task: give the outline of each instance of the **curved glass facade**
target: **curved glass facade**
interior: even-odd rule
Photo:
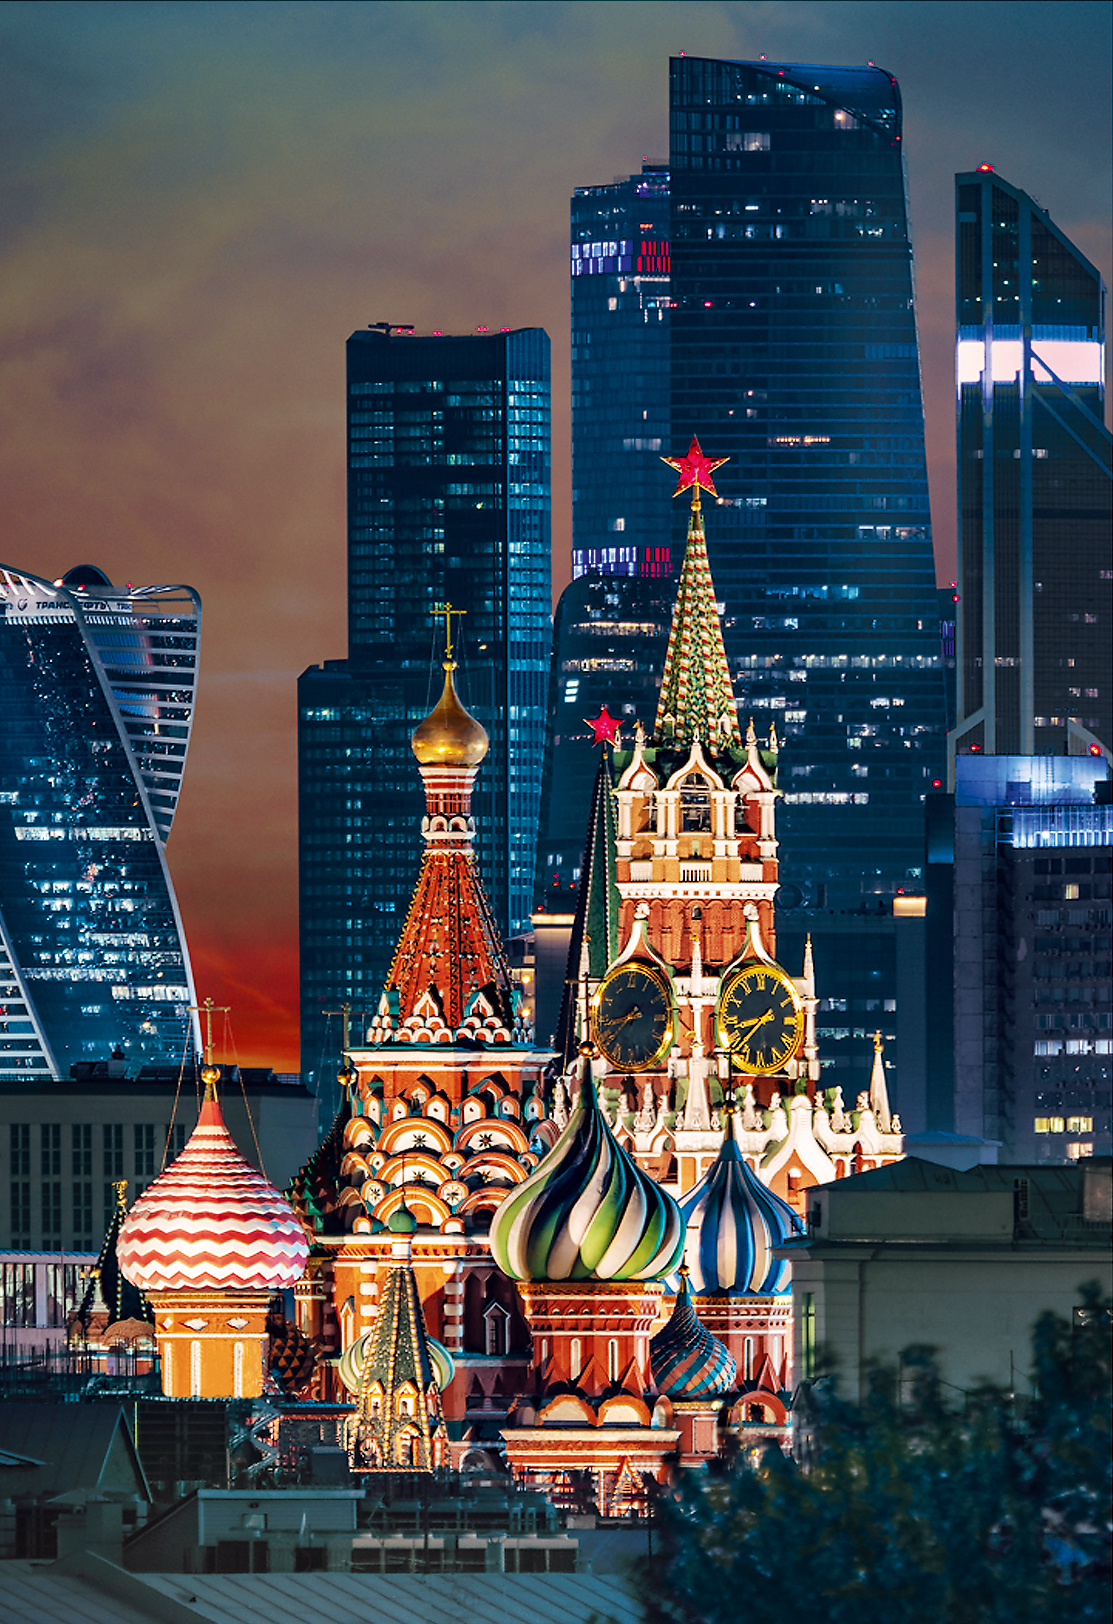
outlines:
[[[105,1058],[119,1047],[130,1064],[175,1064],[196,1041],[195,998],[185,941],[164,852],[178,798],[193,716],[201,601],[189,587],[115,588],[90,567],[74,571],[58,585],[0,566],[0,712],[4,750],[0,762],[0,1076],[22,1080],[50,1074],[65,1077],[75,1062]]]

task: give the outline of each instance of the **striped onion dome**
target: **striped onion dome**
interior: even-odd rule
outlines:
[[[762,1182],[746,1161],[739,1146],[737,1112],[728,1108],[726,1129],[719,1155],[703,1177],[680,1200],[687,1231],[684,1255],[694,1294],[765,1295],[787,1291],[790,1265],[773,1257],[773,1248],[802,1232],[792,1208]]]
[[[143,1291],[186,1290],[280,1290],[300,1279],[309,1253],[303,1226],[284,1196],[242,1157],[225,1125],[215,1093],[215,1067],[214,1078],[206,1077],[206,1094],[195,1129],[180,1155],[138,1198],[122,1223],[117,1249],[120,1266],[129,1280]]]
[[[337,1373],[348,1392],[356,1393],[359,1388],[361,1374],[374,1333],[372,1329],[355,1339],[343,1353],[337,1365]],[[453,1357],[445,1345],[426,1332],[425,1339],[431,1364],[438,1388],[443,1393],[454,1378],[456,1366]]]
[[[551,1151],[524,1183],[514,1188],[497,1209],[490,1228],[491,1253],[505,1275],[520,1281],[645,1281],[659,1279],[682,1261],[683,1225],[677,1204],[619,1145],[600,1110],[589,1061],[581,1057],[579,1093],[570,1120]]]
[[[680,1287],[670,1319],[664,1328],[651,1339],[649,1352],[652,1375],[658,1391],[676,1400],[694,1400],[716,1398],[730,1391],[736,1379],[736,1362],[729,1349],[701,1323],[692,1305],[688,1288],[688,1270],[682,1266],[680,1270]]]

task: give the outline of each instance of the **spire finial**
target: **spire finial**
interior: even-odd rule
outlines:
[[[443,665],[446,670],[455,669],[456,663],[453,659],[452,626],[452,617],[467,614],[466,610],[453,607],[449,601],[442,604],[435,605],[431,612],[435,620],[443,616],[445,623],[445,652]]]
[[[710,741],[739,742],[736,705],[720,620],[721,607],[717,599],[710,571],[700,506],[700,488],[716,496],[712,472],[728,459],[705,457],[695,436],[686,457],[661,459],[679,473],[676,496],[691,489],[692,497],[686,549],[677,590],[653,734],[659,742],[691,745],[697,736]]]
[[[216,1099],[216,1084],[219,1080],[219,1068],[213,1063],[213,1047],[212,1018],[215,1013],[230,1013],[231,1006],[216,1006],[208,996],[200,1006],[191,1006],[191,1013],[204,1014],[206,1023],[206,1035],[204,1047],[204,1062],[201,1072],[201,1079],[205,1086],[205,1101],[211,1101]]]
[[[883,1054],[884,1045],[881,1033],[879,1029],[874,1036],[874,1054],[869,1093],[869,1105],[874,1113],[878,1128],[884,1134],[892,1131],[892,1115],[889,1101]]]
[[[690,488],[692,492],[691,511],[696,514],[701,510],[699,493],[701,486],[713,496],[717,496],[712,478],[712,473],[730,458],[709,459],[702,452],[697,437],[693,435],[688,455],[682,458],[662,457],[662,461],[677,471],[679,479],[674,498]]]

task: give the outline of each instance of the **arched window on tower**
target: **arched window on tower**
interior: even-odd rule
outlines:
[[[711,800],[709,787],[703,778],[692,773],[681,783],[680,794],[681,832],[711,832]]]
[[[506,1310],[498,1303],[490,1303],[484,1311],[485,1329],[485,1352],[490,1356],[505,1356],[509,1350],[508,1342],[509,1316]]]
[[[485,1324],[483,1314],[486,1296],[483,1280],[479,1272],[473,1269],[466,1276],[464,1296],[464,1348],[466,1352],[481,1353],[485,1351]]]

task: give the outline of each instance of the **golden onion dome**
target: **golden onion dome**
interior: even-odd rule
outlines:
[[[411,747],[420,766],[475,767],[484,759],[489,747],[489,738],[485,729],[464,707],[456,694],[452,674],[455,668],[455,661],[445,660],[445,682],[441,698],[432,713],[420,723],[411,736]]]

